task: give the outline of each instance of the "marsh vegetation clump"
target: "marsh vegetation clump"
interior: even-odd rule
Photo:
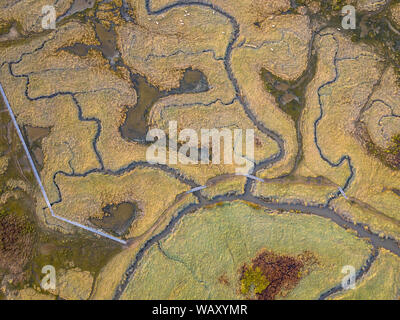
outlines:
[[[385,148],[377,145],[374,143],[368,133],[364,129],[362,136],[364,140],[364,144],[370,154],[371,154],[377,158],[383,163],[390,168],[400,170],[400,134],[394,135],[390,140],[391,142],[389,146]]]
[[[396,134],[398,135],[394,135],[391,139],[391,144],[388,148],[384,149],[387,154],[387,158],[389,163],[393,166],[398,169],[400,169],[400,134]]]
[[[254,267],[249,267],[249,268],[245,270],[241,280],[241,293],[247,295],[250,291],[254,291],[255,294],[260,294],[267,288],[270,283],[259,267],[253,268]]]
[[[242,267],[240,280],[241,282],[241,293],[249,297],[255,296],[256,299],[263,300],[273,300],[279,296],[284,296],[298,284],[301,278],[309,272],[310,266],[316,263],[316,260],[310,252],[306,252],[297,256],[281,255],[271,251],[263,250],[257,257],[253,259],[250,266],[245,265]]]
[[[35,237],[35,227],[24,215],[18,214],[21,209],[16,204],[8,203],[4,206],[0,207],[0,269],[7,272],[15,285],[26,279],[25,267],[32,257]]]

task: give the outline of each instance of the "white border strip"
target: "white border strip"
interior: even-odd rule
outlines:
[[[35,177],[38,183],[47,206],[49,208],[51,215],[55,218],[73,225],[86,230],[107,238],[111,239],[125,245],[127,244],[127,242],[111,235],[105,233],[99,230],[89,227],[85,226],[81,224],[56,215],[53,211],[52,207],[50,203],[37,170],[24,139],[11,107],[1,84],[0,82],[0,91],[17,132],[26,154],[29,162],[31,166]]]

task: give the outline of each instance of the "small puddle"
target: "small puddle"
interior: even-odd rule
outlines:
[[[97,50],[101,52],[105,59],[109,61],[111,67],[115,69],[116,63],[120,59],[120,54],[117,48],[116,35],[115,31],[112,25],[109,30],[103,25],[99,22],[93,21],[94,26],[97,39],[100,43],[100,45],[90,45],[83,43],[76,43],[72,45],[63,47],[59,49],[71,53],[80,57],[86,56],[91,48]]]
[[[33,158],[40,170],[43,168],[44,155],[42,149],[42,140],[50,134],[50,128],[35,127],[29,126],[25,126],[24,129],[24,133],[30,149],[31,150],[31,154]]]
[[[117,49],[117,36],[113,27],[111,27],[108,31],[107,28],[100,23],[95,22],[95,29],[96,35],[101,45],[97,47],[102,53],[104,57],[108,59],[112,67],[115,65],[116,59],[118,59],[120,55]]]
[[[81,57],[83,57],[87,55],[92,46],[87,45],[82,43],[75,43],[74,45],[61,48],[60,50],[63,50],[78,56]]]
[[[123,138],[132,141],[144,142],[148,130],[147,117],[154,104],[161,98],[174,94],[197,93],[204,92],[209,90],[208,82],[204,74],[198,70],[193,70],[189,68],[185,70],[183,77],[180,81],[179,87],[166,91],[160,91],[159,89],[147,82],[145,78],[139,75],[135,75],[134,85],[138,96],[137,104],[128,110],[125,122],[120,128],[121,134]]]
[[[39,142],[50,133],[50,128],[35,127],[29,126],[25,126],[26,136],[27,134],[29,144],[32,145]]]
[[[136,204],[128,202],[124,202],[117,205],[108,205],[103,208],[104,216],[102,219],[92,218],[90,220],[95,226],[118,236],[123,236],[128,232],[129,228],[136,217],[137,217],[139,210]]]
[[[189,68],[185,70],[183,77],[180,82],[180,86],[167,92],[167,95],[177,94],[192,93],[197,93],[209,91],[209,87],[207,79],[201,71],[197,70],[193,70]]]
[[[9,28],[9,30],[4,33],[3,34],[0,30],[0,42],[11,41],[19,39],[21,35],[20,34],[18,31],[17,26],[15,23]]]
[[[264,83],[264,85],[267,91],[274,96],[279,108],[289,115],[296,122],[296,126],[302,111],[305,105],[305,93],[308,83],[314,78],[316,67],[316,56],[312,55],[307,69],[299,79],[295,81],[286,81],[281,79],[265,69],[261,69],[261,77]]]
[[[60,16],[58,19],[58,21],[64,19],[77,13],[82,12],[86,10],[94,7],[95,1],[96,0],[75,0],[71,6],[64,15]]]
[[[128,110],[125,122],[120,128],[120,130],[122,137],[128,140],[135,141],[144,141],[147,131],[147,127],[148,127],[146,118],[153,105],[162,97],[165,96],[157,88],[148,83],[144,77],[140,76],[136,76],[135,82],[135,88],[138,96],[136,105]]]

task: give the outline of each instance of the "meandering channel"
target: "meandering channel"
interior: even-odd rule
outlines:
[[[313,214],[330,220],[343,228],[355,230],[359,237],[368,239],[375,248],[384,248],[400,256],[400,250],[398,242],[394,239],[382,238],[366,229],[364,224],[354,224],[346,220],[329,208],[329,202],[321,206],[308,206],[299,204],[279,203],[272,203],[251,194],[251,189],[255,182],[251,179],[247,179],[243,195],[227,196],[218,196],[207,201],[199,192],[195,193],[200,203],[193,203],[184,208],[172,219],[164,230],[147,241],[142,247],[126,271],[122,281],[115,291],[114,299],[120,298],[129,282],[134,275],[136,268],[147,250],[157,242],[172,232],[176,224],[186,215],[194,212],[205,206],[215,204],[222,201],[229,202],[241,200],[256,204],[265,208],[277,210],[298,210],[306,214]],[[232,83],[236,93],[236,99],[240,102],[249,118],[259,130],[275,141],[279,147],[279,152],[255,166],[255,173],[283,159],[285,155],[284,141],[279,134],[268,129],[250,110],[246,97],[242,95],[239,84],[234,75],[231,65],[232,51],[240,32],[240,26],[234,17],[208,1],[192,1],[184,0],[176,2],[156,11],[151,10],[151,0],[145,0],[147,14],[152,15],[159,15],[175,7],[194,6],[200,6],[207,7],[224,16],[229,20],[233,27],[233,31],[223,59],[225,68],[229,78]],[[62,201],[62,196],[59,188],[55,181],[58,174],[73,177],[84,177],[95,172],[113,175],[120,175],[139,167],[150,167],[159,169],[172,175],[177,179],[193,188],[200,187],[197,183],[174,169],[164,165],[153,165],[146,162],[132,162],[127,166],[115,171],[107,170],[104,166],[101,155],[97,148],[97,142],[101,132],[101,121],[96,118],[83,118],[81,107],[75,97],[78,92],[57,92],[47,96],[29,97],[29,74],[17,75],[13,73],[12,65],[20,62],[25,55],[30,53],[24,53],[16,62],[4,62],[1,66],[8,63],[9,71],[12,76],[26,79],[26,87],[25,94],[26,98],[32,101],[43,99],[49,99],[61,95],[69,95],[79,111],[78,115],[80,120],[95,122],[97,126],[97,131],[93,141],[93,148],[100,166],[83,173],[69,173],[61,171],[56,172],[53,177],[53,182],[58,191],[59,199],[55,201],[51,205]],[[338,75],[337,64],[337,50],[334,62],[336,73],[335,78],[319,88],[318,93],[321,109],[320,117],[314,123],[315,142],[322,158],[333,167],[339,166],[347,160],[350,168],[350,175],[345,184],[343,190],[347,188],[353,177],[354,173],[350,157],[345,155],[335,164],[324,156],[317,140],[317,126],[323,115],[323,111],[321,102],[320,89],[336,81]],[[366,263],[367,267],[359,271],[358,278],[367,271],[374,259],[370,259]],[[340,289],[336,287],[321,296],[323,298]],[[42,49],[51,38],[31,53]],[[126,6],[125,1],[121,11],[125,12]]]
[[[317,206],[308,206],[300,204],[280,203],[272,203],[251,194],[251,188],[255,180],[247,179],[245,190],[244,194],[232,196],[218,196],[210,200],[203,201],[202,203],[189,205],[183,209],[174,217],[163,231],[154,236],[146,242],[135,256],[135,258],[124,273],[123,280],[116,289],[113,299],[119,299],[122,295],[132,278],[139,263],[143,258],[146,251],[155,244],[172,232],[175,226],[185,215],[196,212],[200,208],[221,202],[229,202],[240,200],[250,202],[269,209],[290,211],[295,210],[300,211],[305,214],[313,214],[330,220],[345,229],[350,229],[355,231],[359,237],[368,239],[374,247],[374,252],[368,259],[363,267],[357,272],[357,279],[360,279],[363,274],[368,271],[376,256],[376,248],[385,248],[400,257],[400,249],[399,244],[396,240],[388,238],[382,238],[365,228],[365,225],[359,223],[355,224],[346,220],[329,207],[329,202],[338,196],[339,193],[334,195],[325,205]],[[182,1],[176,2],[156,11],[151,10],[151,0],[145,0],[147,13],[150,15],[159,15],[173,8],[193,5],[196,6],[205,6],[223,15],[229,19],[234,29],[231,40],[228,45],[224,59],[225,68],[232,83],[235,89],[238,101],[241,103],[247,115],[260,131],[266,134],[278,143],[280,151],[276,154],[265,160],[255,166],[255,172],[260,170],[282,159],[285,155],[284,142],[280,135],[266,128],[263,123],[257,120],[255,116],[250,110],[245,97],[241,95],[238,83],[233,74],[230,62],[233,47],[239,35],[239,25],[233,17],[218,7],[210,3],[201,1]],[[323,115],[321,100],[320,99],[321,113],[318,119],[314,123],[314,136],[315,142],[322,158],[333,167],[340,166],[344,161],[348,162],[350,169],[350,174],[343,188],[347,188],[354,174],[354,170],[349,156],[343,156],[338,163],[334,163],[324,156],[317,140],[317,126]],[[319,100],[321,96],[319,93],[320,89],[336,81],[338,75],[337,64],[337,50],[335,54],[335,66],[336,74],[334,79],[320,86],[318,92]],[[342,290],[337,286],[322,294],[320,298],[323,299],[336,292]]]

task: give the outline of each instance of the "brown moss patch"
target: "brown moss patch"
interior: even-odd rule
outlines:
[[[31,260],[34,243],[34,226],[28,221],[14,213],[1,206],[0,211],[0,269],[10,274],[16,282],[20,282],[24,277],[23,273],[25,265]]]
[[[387,155],[386,157],[389,163],[394,167],[398,169],[400,169],[400,134],[397,134],[391,138],[391,145],[387,148],[384,150]]]
[[[241,269],[241,275],[240,279],[241,285],[241,293],[250,298],[252,296],[260,300],[273,300],[278,296],[284,296],[295,287],[296,287],[302,277],[308,273],[311,265],[315,264],[316,260],[310,252],[305,252],[301,255],[295,256],[280,255],[270,251],[264,250],[254,259],[249,267],[246,263]]]
[[[218,279],[218,282],[224,285],[229,285],[229,281],[226,274],[222,274]]]
[[[374,156],[378,159],[383,163],[392,169],[400,170],[400,134],[395,135],[391,139],[391,144],[388,148],[383,148],[373,143],[372,139],[369,134],[367,130],[362,123],[358,123],[356,126],[355,134],[362,146],[367,149],[368,153]]]

